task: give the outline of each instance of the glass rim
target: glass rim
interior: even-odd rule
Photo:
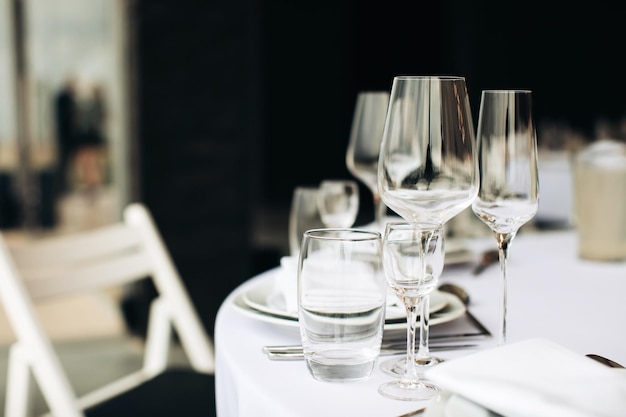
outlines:
[[[483,95],[484,93],[495,94],[509,94],[513,93],[520,94],[528,94],[532,93],[532,90],[528,89],[486,89],[482,91]]]
[[[304,237],[314,238],[316,239],[333,241],[331,240],[371,241],[381,239],[382,237],[381,233],[377,231],[354,228],[316,228],[314,229],[310,229],[304,232]]]
[[[466,80],[465,76],[445,75],[398,75],[393,77],[396,80],[432,80],[453,81],[464,81]]]
[[[408,222],[397,221],[393,222],[388,222],[386,225],[386,229],[397,226],[398,229],[402,229],[407,230],[411,229],[422,230],[432,230],[439,229],[443,228],[443,225],[435,222]]]

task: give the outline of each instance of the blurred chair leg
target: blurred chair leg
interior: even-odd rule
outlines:
[[[7,384],[5,410],[5,417],[26,417],[30,415],[31,401],[31,381],[30,366],[22,346],[18,343],[14,343],[10,348],[7,375]]]
[[[158,298],[153,301],[151,306],[147,332],[144,365],[144,369],[146,373],[152,376],[164,370],[167,365],[172,333],[172,324],[163,299]]]

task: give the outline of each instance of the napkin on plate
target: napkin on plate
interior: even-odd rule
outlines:
[[[297,289],[298,257],[294,256],[283,256],[280,261],[280,270],[275,279],[275,290],[282,295],[285,303],[285,309],[287,313],[297,314],[298,310],[297,299]]]
[[[501,346],[444,362],[426,371],[425,376],[443,389],[501,415],[509,417],[623,417],[626,413],[626,372],[608,367],[546,339],[537,338]],[[455,417],[462,415],[456,412]]]
[[[297,314],[298,310],[297,301],[297,279],[298,257],[292,256],[283,256],[280,261],[280,269],[274,281],[274,290],[282,295],[285,305],[286,313]],[[392,290],[388,288],[387,295],[387,314],[391,317],[400,317],[406,314],[406,310]]]

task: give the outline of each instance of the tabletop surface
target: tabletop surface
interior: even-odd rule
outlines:
[[[508,343],[536,337],[547,338],[579,354],[596,353],[626,364],[626,335],[623,330],[626,306],[622,299],[626,293],[626,263],[587,261],[579,258],[577,236],[574,230],[519,234],[510,246],[508,266]],[[250,279],[229,295],[218,312],[215,329],[217,409],[219,417],[280,416],[385,416],[394,417],[427,404],[423,402],[409,402],[392,400],[382,397],[377,391],[378,386],[392,378],[377,368],[370,380],[354,383],[329,383],[313,380],[303,361],[271,361],[262,352],[263,345],[296,344],[300,342],[298,328],[259,320],[242,313],[233,303],[236,296],[276,277],[277,267]],[[472,264],[445,266],[440,282],[453,282],[464,287],[471,296],[469,310],[492,332],[496,332],[502,295],[500,269],[496,263],[477,276],[471,275]],[[493,340],[487,339],[474,348],[437,352],[437,356],[447,360],[494,346]],[[495,239],[480,238],[466,241],[477,256],[484,250],[495,247]]]

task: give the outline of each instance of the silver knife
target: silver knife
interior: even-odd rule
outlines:
[[[263,346],[263,352],[267,354],[269,358],[273,360],[303,360],[303,353],[302,346],[298,345],[278,345],[274,346]],[[447,345],[435,345],[429,346],[429,350],[434,351],[441,351],[459,349],[469,348],[478,346],[478,344],[451,344]],[[397,344],[381,348],[380,355],[385,356],[406,353],[406,345]]]

